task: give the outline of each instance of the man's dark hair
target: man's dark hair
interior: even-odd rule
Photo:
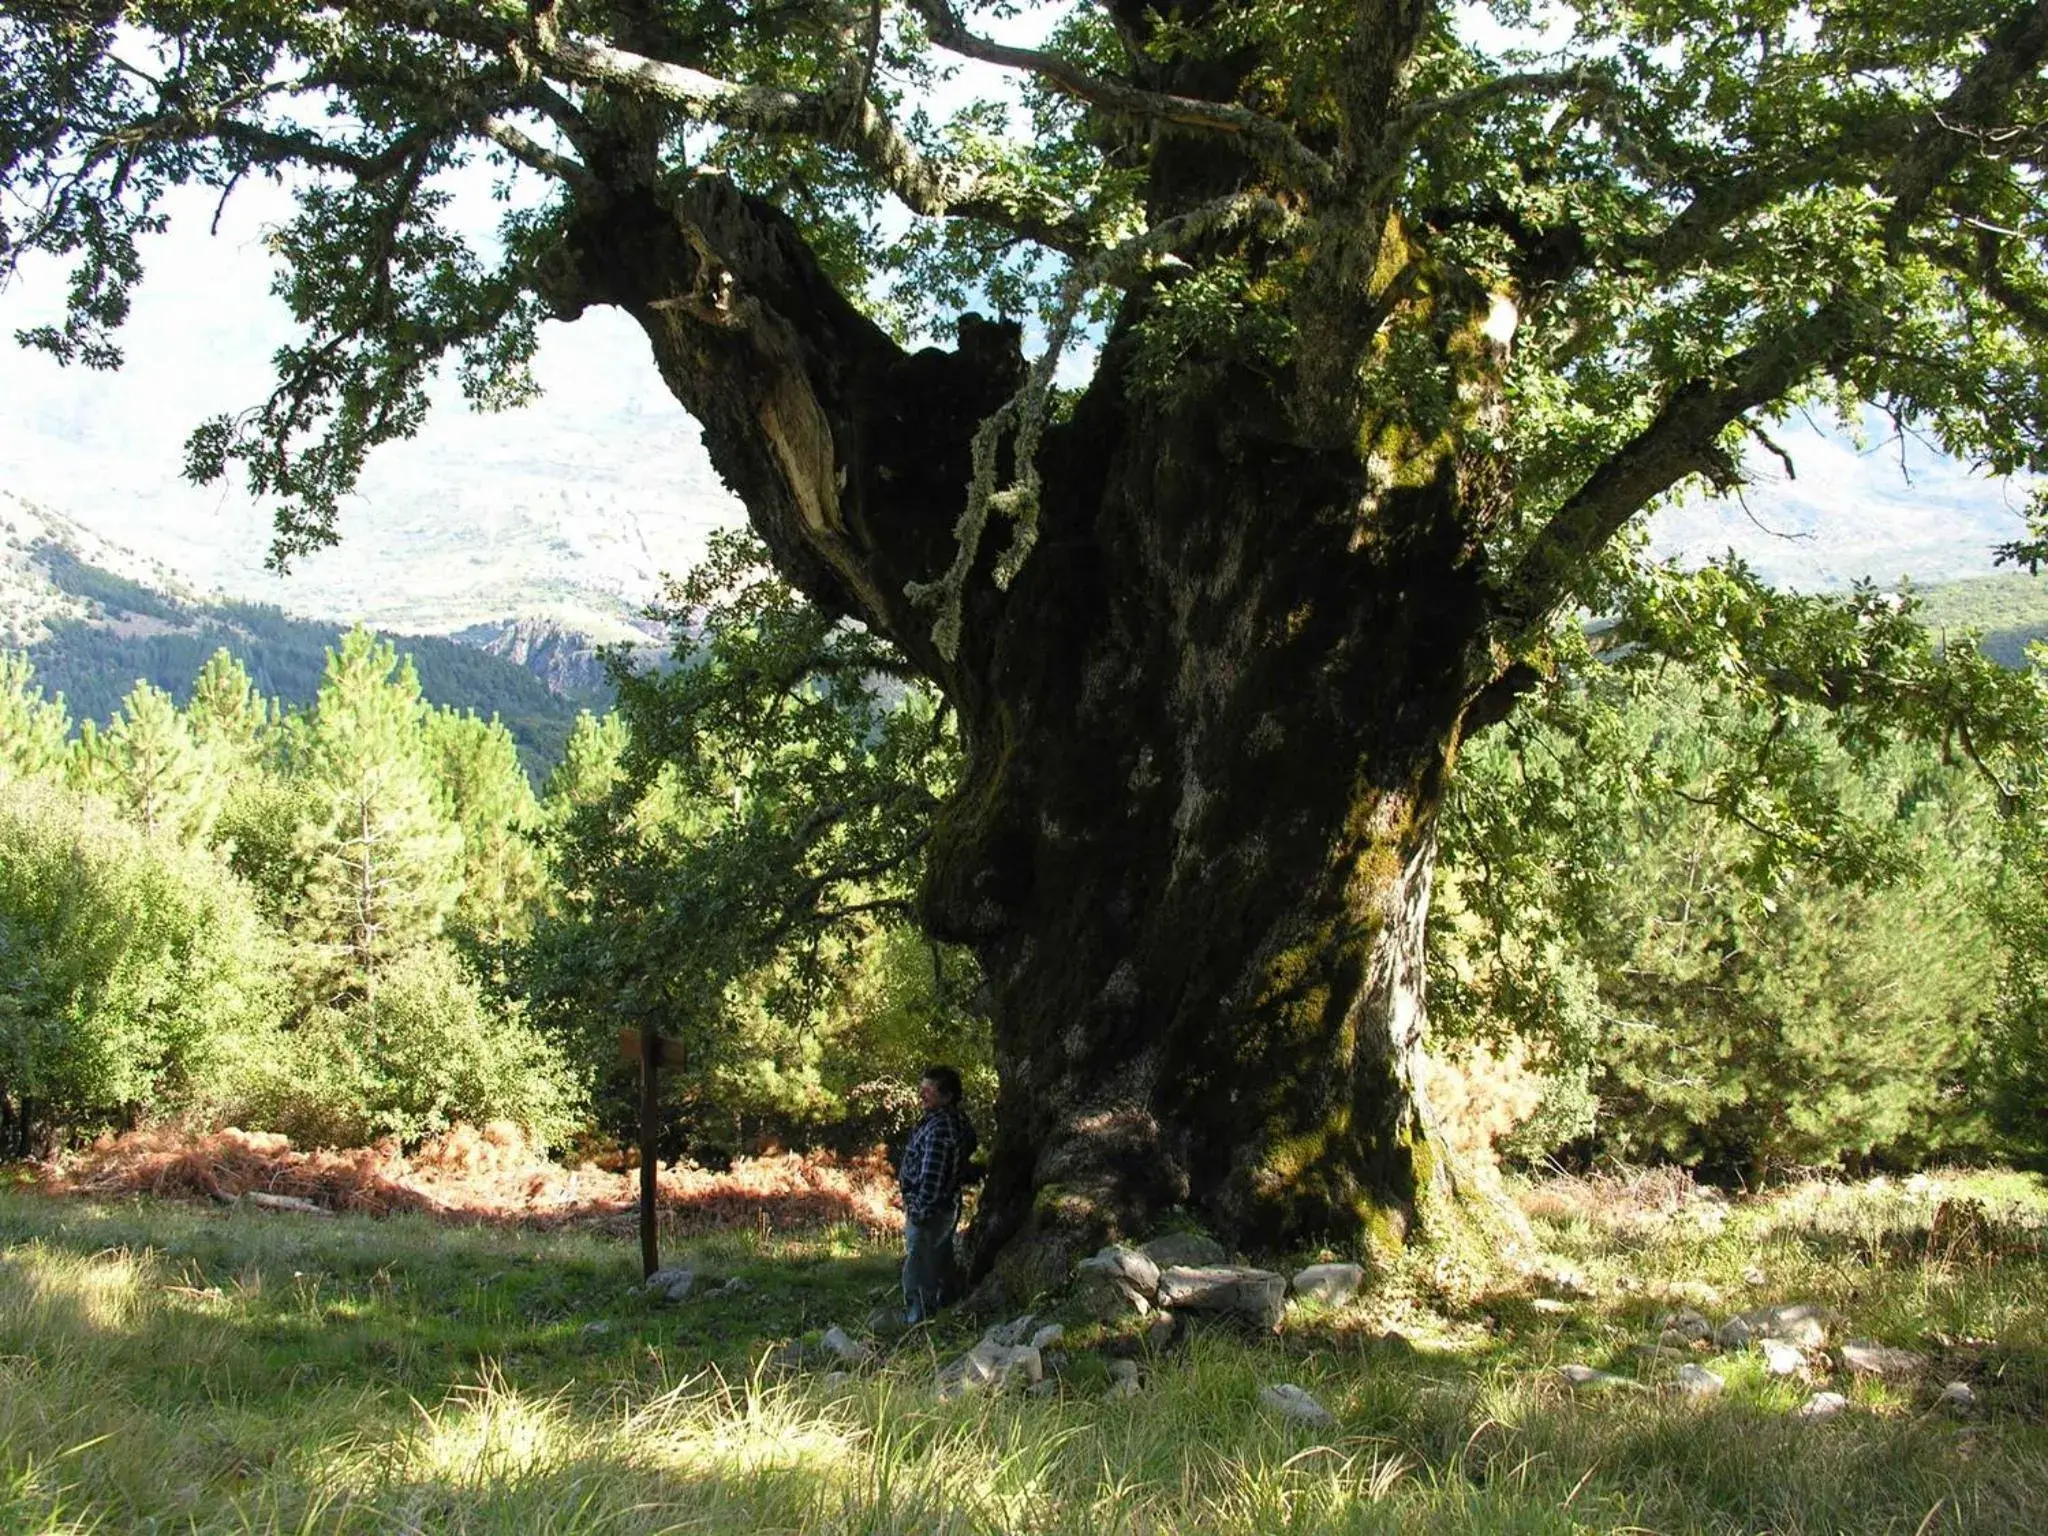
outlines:
[[[960,1074],[954,1068],[944,1065],[931,1065],[924,1069],[921,1080],[932,1082],[949,1104],[957,1105],[961,1100],[963,1089]]]

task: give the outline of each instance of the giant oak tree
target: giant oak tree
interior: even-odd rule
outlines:
[[[990,980],[1003,1089],[977,1253],[1048,1260],[1183,1202],[1245,1244],[1400,1233],[1454,1193],[1415,1083],[1436,816],[1461,743],[1544,672],[1554,616],[1597,598],[1610,546],[1646,507],[1698,480],[1725,489],[1787,410],[1875,408],[1998,471],[2040,467],[2048,282],[2041,259],[2048,2],[1639,0],[1449,7],[1422,0],[1093,0],[1038,13],[936,0],[342,0],[310,8],[260,0],[12,0],[0,6],[0,256],[57,253],[76,266],[68,313],[25,338],[65,358],[105,367],[166,188],[285,177],[300,213],[274,236],[282,293],[303,327],[266,402],[194,432],[189,473],[240,474],[279,505],[281,554],[335,538],[337,503],[374,445],[417,429],[434,368],[453,356],[475,401],[522,401],[539,321],[612,305],[630,315],[781,571],[816,603],[889,639],[957,712],[966,766],[931,840],[923,913],[936,934],[974,945]],[[451,178],[480,157],[526,179],[495,244],[474,250],[449,218]],[[1057,361],[1076,335],[1096,352],[1085,386],[1055,389]],[[1016,89],[945,111],[977,79]]]

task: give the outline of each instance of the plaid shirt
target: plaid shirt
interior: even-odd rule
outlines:
[[[977,1145],[976,1135],[965,1115],[956,1107],[948,1106],[929,1111],[912,1133],[905,1148],[899,1172],[903,1208],[909,1220],[920,1223],[930,1219],[957,1198],[965,1168]]]

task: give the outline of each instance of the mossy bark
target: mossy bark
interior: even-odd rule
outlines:
[[[1006,532],[993,527],[964,590],[958,653],[944,654],[906,591],[952,563],[973,431],[1021,377],[1017,329],[967,322],[956,350],[904,353],[831,289],[785,219],[725,187],[699,184],[666,210],[646,198],[591,206],[555,296],[564,313],[599,300],[627,307],[782,569],[820,603],[883,630],[944,689],[959,714],[969,766],[934,835],[924,907],[934,931],[977,948],[994,1002],[1001,1094],[974,1253],[979,1272],[1007,1256],[1054,1280],[1079,1246],[1145,1228],[1178,1205],[1246,1247],[1400,1242],[1444,1181],[1416,1076],[1423,1035],[1423,944],[1440,800],[1467,719],[1502,671],[1488,632],[1479,522],[1498,488],[1427,433],[1313,429],[1259,358],[1212,357],[1164,387],[1133,382],[1145,295],[1134,297],[1076,411],[1044,438],[1038,547],[1006,589],[990,578]]]
[[[1247,1248],[1402,1242],[1443,1175],[1416,1072],[1424,1034],[1423,943],[1435,852],[1435,818],[1474,688],[1473,641],[1481,622],[1475,571],[1458,555],[1458,487],[1453,467],[1406,489],[1379,490],[1340,457],[1290,449],[1243,381],[1150,403],[1100,387],[1040,457],[1047,484],[1040,547],[1000,603],[970,593],[959,702],[972,765],[936,839],[927,908],[936,929],[979,949],[994,996],[1001,1103],[976,1238],[976,1269],[1022,1253],[1051,1270],[1104,1237],[1141,1233],[1176,1205]]]

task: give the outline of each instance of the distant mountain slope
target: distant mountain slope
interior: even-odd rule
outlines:
[[[552,692],[564,696],[610,696],[611,685],[599,653],[600,646],[592,637],[543,620],[519,619],[468,626],[449,635],[449,639],[511,662],[538,677]]]
[[[339,624],[291,617],[274,605],[201,599],[185,590],[160,587],[173,581],[162,568],[88,536],[64,519],[8,497],[0,505],[0,644],[25,650],[46,693],[63,693],[74,720],[107,720],[138,680],[146,680],[185,701],[204,660],[223,647],[239,658],[262,693],[297,705],[314,698],[328,651],[344,631]],[[585,672],[570,667],[561,693],[516,660],[441,637],[393,634],[389,637],[413,659],[425,698],[438,705],[498,716],[511,731],[529,773],[540,778],[559,758],[579,710],[608,708],[610,695]],[[590,653],[588,639],[551,628],[544,642],[566,657]],[[98,564],[100,558],[137,574]]]
[[[2027,644],[2048,638],[2048,575],[2037,576],[2018,572],[2005,573],[1935,586],[1920,591],[1922,620],[1935,631],[1980,630],[1984,652],[2003,664],[2016,667],[2025,664]]]
[[[701,558],[710,531],[739,522],[740,511],[712,469],[697,427],[665,393],[651,367],[631,367],[632,347],[646,348],[629,323],[595,316],[572,329],[615,333],[594,366],[559,376],[541,407],[483,416],[445,399],[421,440],[386,445],[371,457],[359,489],[340,507],[340,545],[299,557],[284,577],[266,568],[275,510],[236,484],[196,487],[181,479],[184,435],[210,412],[239,410],[268,392],[262,373],[230,383],[215,376],[222,346],[238,351],[241,341],[204,280],[171,319],[194,327],[182,346],[138,349],[117,375],[58,369],[37,355],[0,349],[0,484],[182,573],[199,591],[276,604],[295,616],[362,622],[380,630],[443,634],[512,617],[538,618],[607,643],[637,639],[638,616],[668,574],[680,577]],[[230,325],[224,338],[208,320]]]

